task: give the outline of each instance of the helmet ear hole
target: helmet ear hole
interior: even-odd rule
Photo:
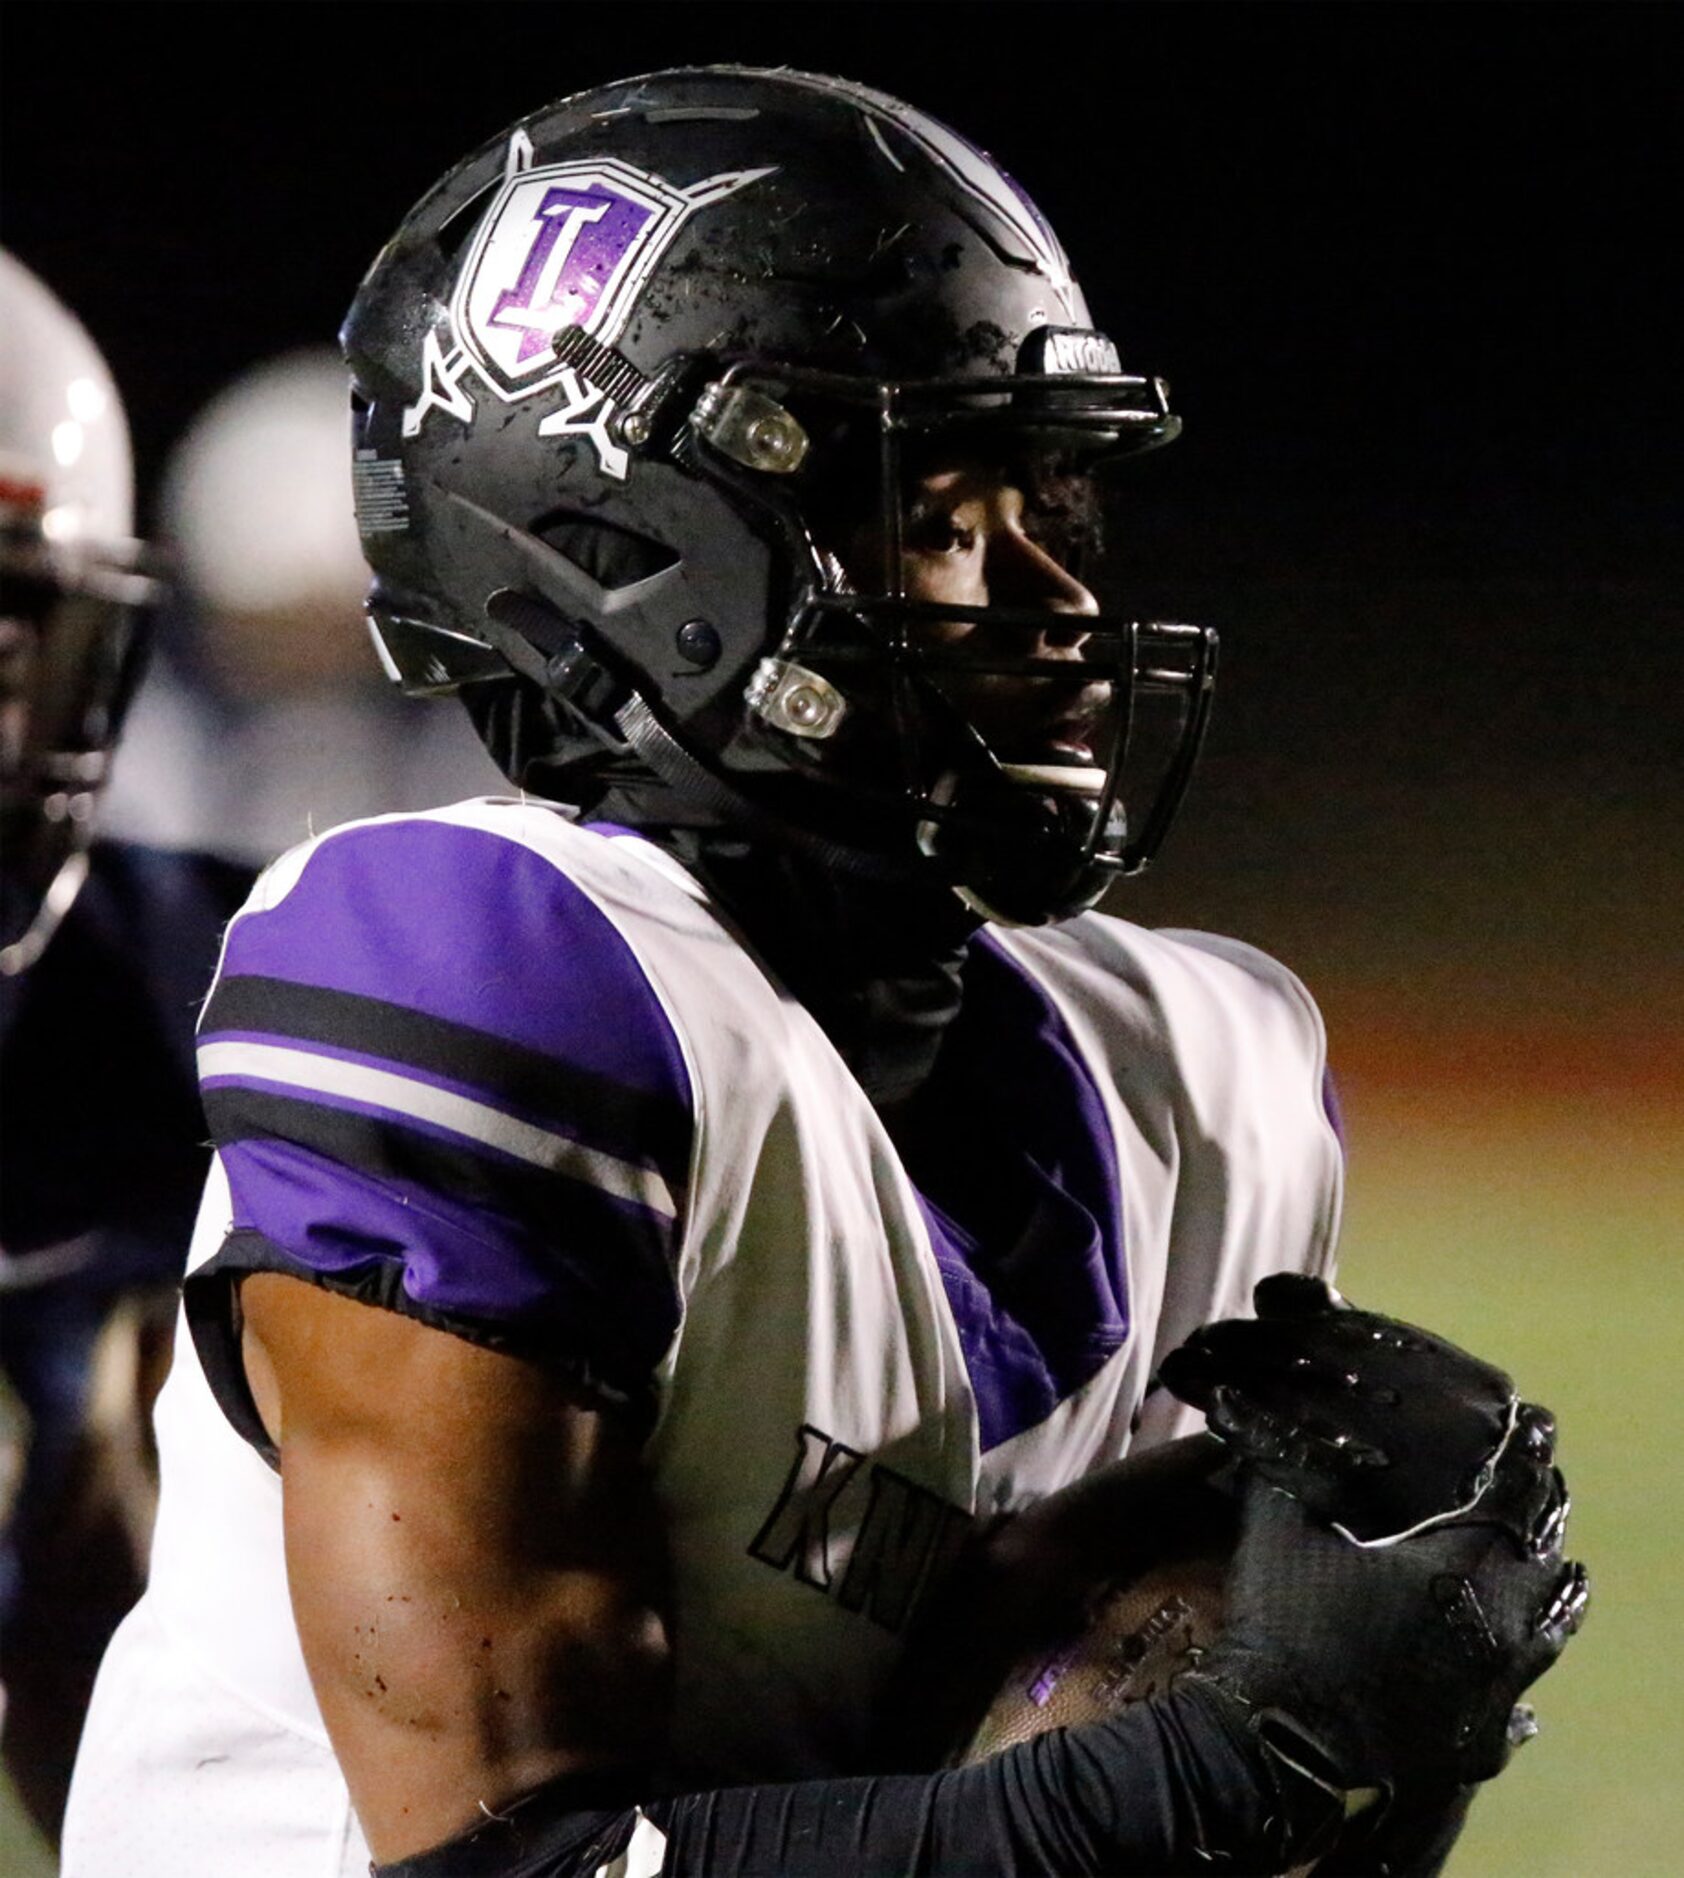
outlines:
[[[610,592],[633,586],[677,564],[681,556],[666,544],[595,516],[587,516],[571,510],[555,509],[529,524],[528,533],[570,561],[601,587]]]

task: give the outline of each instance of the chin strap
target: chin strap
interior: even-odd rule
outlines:
[[[829,867],[884,882],[910,878],[914,866],[825,836],[778,815],[707,763],[660,719],[646,698],[583,643],[575,626],[546,602],[515,589],[502,589],[486,605],[486,633],[512,668],[589,726],[599,741],[610,742],[593,713],[608,713],[624,746],[687,801],[706,810],[724,825],[795,848]]]
[[[635,691],[616,713],[614,722],[630,748],[662,779],[687,799],[711,810],[722,824],[750,835],[761,835],[798,850],[828,867],[882,882],[908,879],[912,871],[907,865],[828,838],[781,817],[754,800],[706,764],[660,721],[646,700]]]

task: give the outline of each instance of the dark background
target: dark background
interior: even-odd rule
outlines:
[[[1220,626],[1226,667],[1209,761],[1158,872],[1125,903],[1141,917],[1234,929],[1279,949],[1322,990],[1358,1070],[1423,1051],[1481,1073],[1670,1078],[1678,1065],[1677,908],[1684,903],[1680,399],[1677,169],[1684,40],[1676,7],[1641,5],[945,4],[89,5],[13,3],[4,14],[3,238],[78,311],[106,349],[130,405],[145,498],[170,440],[213,389],[256,358],[332,334],[362,269],[413,199],[465,150],[550,96],[659,64],[734,59],[838,71],[907,95],[989,148],[1041,201],[1127,361],[1171,377],[1187,435],[1141,479],[1135,576],[1143,607]]]

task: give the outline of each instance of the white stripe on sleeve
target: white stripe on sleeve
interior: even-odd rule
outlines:
[[[490,1105],[392,1071],[283,1045],[227,1040],[203,1044],[196,1053],[201,1083],[227,1078],[277,1084],[362,1103],[441,1128],[492,1147],[528,1163],[585,1182],[618,1199],[632,1201],[671,1220],[677,1212],[671,1191],[658,1172],[508,1115]]]

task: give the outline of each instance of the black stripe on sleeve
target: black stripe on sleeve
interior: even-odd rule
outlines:
[[[552,1238],[564,1225],[573,1230],[581,1207],[600,1216],[593,1238],[611,1234],[622,1245],[632,1241],[666,1272],[678,1223],[633,1201],[610,1196],[589,1182],[509,1157],[488,1146],[419,1130],[397,1116],[388,1117],[310,1100],[309,1096],[236,1085],[213,1086],[204,1092],[204,1105],[217,1147],[227,1148],[248,1140],[274,1140],[302,1147],[374,1181],[420,1187],[457,1206],[477,1207],[501,1218],[517,1220],[539,1241]]]
[[[493,1105],[540,1121],[551,1117],[567,1134],[596,1147],[656,1166],[672,1186],[682,1184],[687,1172],[692,1123],[687,1106],[665,1094],[642,1091],[481,1030],[369,996],[260,976],[238,975],[222,978],[207,1006],[199,1031],[202,1042],[221,1032],[258,1033],[300,1043],[316,1043],[373,1056],[480,1091]]]
[[[589,1357],[597,1373],[627,1391],[646,1384],[671,1342],[680,1309],[671,1261],[676,1232],[673,1222],[580,1181],[408,1130],[400,1121],[234,1087],[207,1092],[229,1171],[240,1233],[272,1245],[275,1267],[420,1318],[476,1341],[544,1359]],[[240,1148],[247,1141],[303,1154],[304,1160],[269,1168],[259,1159],[242,1163]]]

